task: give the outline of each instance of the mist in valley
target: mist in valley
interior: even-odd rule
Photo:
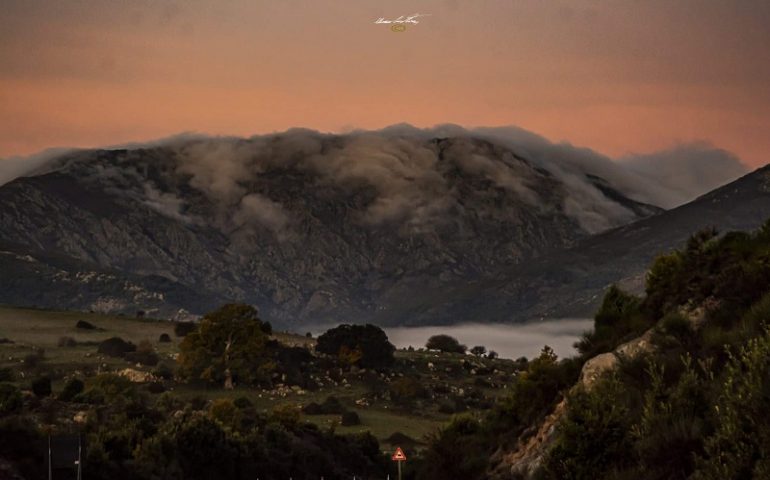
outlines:
[[[469,348],[480,345],[497,353],[502,358],[516,359],[523,356],[531,359],[537,356],[544,345],[550,346],[561,359],[578,354],[573,345],[583,333],[593,329],[593,319],[569,318],[567,319],[552,319],[519,324],[491,324],[469,323],[454,325],[384,328],[390,342],[400,349],[411,346],[416,349],[424,346],[429,338],[434,335],[444,334],[452,336]],[[315,337],[336,325],[311,328],[311,331]]]
[[[537,356],[544,345],[549,345],[560,358],[572,356],[577,353],[573,345],[583,333],[593,328],[593,319],[554,319],[521,324],[464,324],[449,326],[404,327],[385,328],[390,341],[398,348],[423,347],[432,335],[445,334],[456,338],[470,349],[474,346],[481,345],[498,353],[500,357],[514,359],[524,356],[530,359]]]

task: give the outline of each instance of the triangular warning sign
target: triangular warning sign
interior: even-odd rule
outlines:
[[[395,452],[392,456],[392,460],[395,461],[406,461],[406,457],[403,451],[400,447],[397,447]]]

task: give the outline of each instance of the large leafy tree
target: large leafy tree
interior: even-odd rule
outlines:
[[[465,353],[468,348],[464,345],[460,344],[456,338],[443,334],[430,336],[426,344],[426,348],[449,353]]]
[[[228,304],[204,316],[195,330],[187,335],[180,345],[180,354],[179,359],[180,373],[183,377],[217,383],[221,383],[227,388],[231,388],[235,382],[250,384],[259,383],[267,379],[272,365],[267,350],[268,333],[271,326],[259,319],[257,310],[249,305],[239,304]]]
[[[374,368],[387,367],[393,363],[395,347],[389,342],[386,334],[382,329],[374,325],[352,325],[344,324],[327,331],[317,339],[316,351],[330,355],[338,356],[341,361],[367,368]]]

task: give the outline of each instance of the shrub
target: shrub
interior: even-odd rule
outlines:
[[[716,409],[716,430],[706,438],[704,455],[698,459],[698,469],[693,478],[700,480],[712,480],[728,478],[766,478],[770,468],[767,458],[770,451],[770,419],[767,413],[770,407],[770,330],[765,335],[749,340],[739,351],[732,354],[726,367],[724,378],[720,381]]]
[[[678,341],[681,345],[688,345],[694,341],[694,333],[691,322],[681,314],[677,312],[669,312],[659,323],[659,332],[664,335],[672,337]]]
[[[0,382],[11,382],[14,380],[15,376],[12,369],[7,367],[3,367],[5,368],[0,368]]]
[[[490,359],[495,359],[499,356],[497,352],[495,351],[490,350],[487,355],[487,358]]]
[[[32,381],[31,385],[31,389],[36,396],[41,397],[45,397],[50,396],[52,392],[51,385],[51,378],[43,376],[45,377],[40,377]]]
[[[233,403],[237,408],[241,409],[245,409],[253,407],[253,403],[246,397],[242,396],[237,398],[233,401]]]
[[[218,423],[206,417],[197,417],[190,420],[182,425],[178,432],[174,435],[177,448],[177,458],[183,474],[179,478],[215,479],[222,478],[237,478],[235,461],[236,463],[239,451],[223,430]]]
[[[161,378],[165,380],[169,380],[173,379],[174,375],[174,370],[169,364],[164,362],[165,363],[160,363],[153,369],[151,373],[155,376]]]
[[[76,378],[73,378],[67,381],[61,393],[59,394],[58,399],[62,401],[70,401],[75,398],[78,394],[82,393],[84,389],[84,383],[80,380]]]
[[[579,479],[604,478],[611,465],[620,459],[627,459],[633,449],[629,433],[630,427],[628,413],[621,400],[622,386],[616,379],[609,379],[599,383],[593,391],[578,390],[571,395],[567,413],[559,428],[556,444],[547,457],[543,467],[549,478],[574,478]]]
[[[34,368],[38,366],[45,356],[45,351],[42,349],[36,349],[35,352],[26,355],[23,360],[24,364],[30,368]]]
[[[413,377],[402,377],[391,383],[389,389],[391,397],[394,401],[401,403],[408,403],[419,398],[425,397],[426,391],[421,382]]]
[[[270,418],[271,420],[280,424],[287,428],[295,428],[299,422],[301,415],[300,410],[296,405],[288,404],[280,405],[273,408]]]
[[[638,336],[655,323],[643,313],[641,307],[642,303],[638,297],[626,293],[613,284],[608,290],[603,299],[602,303],[595,316],[593,332],[586,333],[575,345],[584,358],[589,358],[599,354],[611,351],[623,342]]]
[[[459,343],[457,339],[448,335],[440,334],[441,335],[436,335],[429,338],[426,344],[426,348],[434,350],[438,350],[447,353],[465,353],[467,347]]]
[[[147,390],[152,394],[160,394],[165,392],[166,390],[163,384],[159,382],[152,382],[147,385]]]
[[[341,419],[341,426],[351,426],[360,425],[361,423],[359,415],[353,411],[347,411],[342,414]]]
[[[112,337],[101,342],[98,347],[98,353],[113,357],[123,358],[128,353],[136,351],[136,346],[132,343],[126,341],[119,337]]]
[[[21,409],[23,405],[23,401],[21,393],[17,387],[9,383],[0,383],[0,415],[9,414],[17,411]]]
[[[243,414],[235,404],[234,401],[228,398],[224,398],[220,399],[216,399],[212,401],[208,412],[210,417],[224,426],[229,427],[234,429],[238,427],[242,418]]]
[[[174,328],[174,332],[177,337],[184,337],[193,332],[197,328],[197,324],[194,322],[180,322],[175,324]]]
[[[321,409],[323,414],[342,414],[346,410],[337,397],[333,396],[328,396],[321,405]]]
[[[77,346],[77,343],[75,339],[71,337],[67,336],[63,336],[58,339],[57,345],[60,347],[73,347]]]
[[[164,333],[160,335],[158,340],[160,344],[161,343],[170,343],[171,341],[169,334],[165,333]]]
[[[457,407],[455,404],[455,402],[450,399],[442,399],[439,403],[438,410],[440,413],[447,414],[453,414],[458,412]]]
[[[323,415],[323,410],[321,405],[315,402],[310,402],[302,408],[303,413],[310,415]]]
[[[90,330],[96,330],[97,328],[96,326],[87,321],[83,320],[80,320],[76,323],[75,328],[79,329]]]
[[[470,353],[476,356],[480,357],[486,354],[486,347],[482,346],[475,346],[471,348]]]
[[[129,352],[125,354],[125,359],[133,363],[138,363],[149,366],[154,366],[158,364],[159,358],[150,342],[144,340],[139,343],[134,352]]]
[[[131,381],[124,377],[113,374],[100,374],[87,380],[88,389],[83,394],[88,395],[90,390],[94,390],[93,394],[97,397],[101,393],[106,400],[113,400],[119,398],[132,398],[136,396],[136,387]]]
[[[72,398],[72,401],[78,403],[84,403],[94,405],[101,405],[105,403],[107,399],[105,392],[101,388],[95,387],[91,387]]]

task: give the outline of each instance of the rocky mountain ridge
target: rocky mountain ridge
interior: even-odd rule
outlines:
[[[306,130],[249,139],[191,139],[145,148],[83,151],[65,154],[41,169],[0,187],[0,240],[3,246],[0,303],[129,312],[141,309],[158,316],[197,315],[225,301],[243,301],[259,306],[265,317],[280,323],[315,323],[380,319],[386,323],[431,323],[436,320],[424,311],[402,309],[420,299],[443,303],[442,292],[499,278],[506,270],[571,246],[603,230],[661,213],[661,209],[626,196],[609,181],[590,172],[566,171],[563,166],[532,161],[508,146],[468,135],[441,138],[399,134],[324,135]]]

